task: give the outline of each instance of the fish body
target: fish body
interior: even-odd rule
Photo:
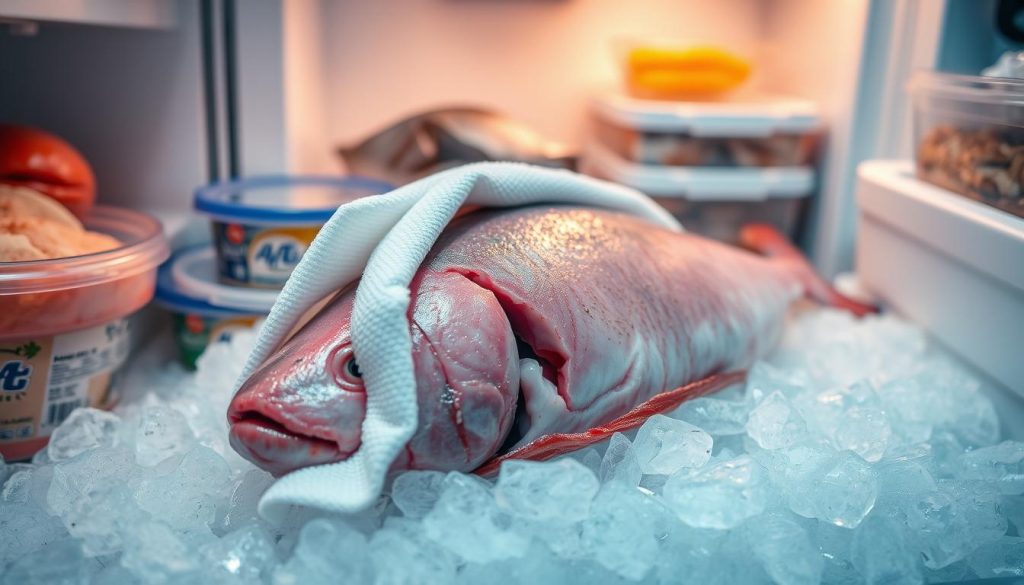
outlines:
[[[419,427],[393,467],[471,471],[503,450],[518,447],[547,434],[579,432],[615,419],[659,393],[717,373],[744,368],[771,349],[779,338],[788,306],[807,290],[806,266],[780,258],[767,258],[693,235],[669,231],[624,214],[585,208],[543,206],[471,213],[454,221],[435,245],[411,283],[410,328],[417,385]],[[339,292],[322,310],[255,371],[238,392],[229,409],[232,443],[240,453],[276,474],[349,457],[359,446],[366,399],[349,334],[355,288]]]

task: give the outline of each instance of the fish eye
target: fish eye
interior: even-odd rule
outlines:
[[[353,355],[350,359],[347,360],[346,365],[347,373],[356,378],[362,378],[362,373]]]
[[[333,350],[327,361],[329,370],[336,384],[344,390],[355,392],[363,392],[362,372],[356,360],[350,343],[345,343]]]

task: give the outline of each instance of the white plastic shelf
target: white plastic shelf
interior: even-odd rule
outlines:
[[[996,381],[1024,397],[1024,253],[1024,220],[914,178],[912,161],[868,161],[859,166],[857,192],[859,223],[857,241],[857,272],[861,283],[893,309],[924,327],[936,338]]]

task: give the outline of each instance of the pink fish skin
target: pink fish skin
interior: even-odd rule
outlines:
[[[584,208],[544,206],[470,213],[450,224],[411,283],[410,327],[417,384],[420,426],[393,467],[471,471],[503,449],[522,445],[545,434],[578,432],[612,420],[655,395],[718,372],[742,369],[771,349],[779,338],[788,306],[813,284],[805,264],[786,257],[767,258],[696,236],[668,231],[627,215]],[[345,459],[358,449],[366,401],[349,334],[354,288],[344,290],[249,377],[229,406],[231,444],[245,457],[277,475],[309,465]]]

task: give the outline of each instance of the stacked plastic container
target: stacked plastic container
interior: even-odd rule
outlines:
[[[645,191],[673,213],[689,231],[732,242],[741,224],[757,221],[771,223],[792,237],[796,237],[806,204],[815,187],[814,163],[821,121],[816,106],[810,101],[766,94],[744,93],[714,101],[665,101],[640,99],[612,92],[595,98],[592,103],[593,137],[585,151],[582,164],[583,172]]]
[[[270,311],[279,291],[319,230],[339,206],[361,197],[387,192],[392,186],[382,182],[354,177],[280,177],[253,178],[209,185],[195,191],[194,208],[211,220],[212,242],[180,249],[159,271],[156,296],[158,303],[172,314],[176,341],[183,364],[191,368],[210,342],[227,339],[240,328],[247,328]]]

